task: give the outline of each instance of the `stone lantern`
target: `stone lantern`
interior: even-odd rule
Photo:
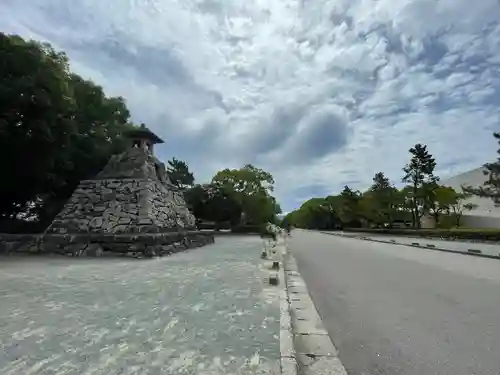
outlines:
[[[136,148],[141,148],[150,151],[153,155],[153,148],[154,144],[160,144],[165,142],[145,126],[145,124],[141,124],[140,128],[130,130],[124,133],[125,137],[131,140],[131,147]]]
[[[71,252],[75,249],[86,249],[90,245],[101,246],[105,251],[120,252],[139,252],[149,256],[172,252],[189,247],[197,247],[214,242],[213,233],[197,232],[195,218],[188,208],[182,193],[177,190],[169,181],[163,163],[153,155],[153,145],[165,142],[143,125],[128,131],[123,135],[130,141],[129,146],[124,152],[112,156],[106,165],[96,176],[82,181],[43,235],[45,248]]]

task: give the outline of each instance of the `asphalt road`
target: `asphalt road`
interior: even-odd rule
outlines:
[[[500,261],[484,258],[470,257],[399,245],[377,243],[312,232],[295,230],[289,242],[291,249],[325,326],[339,351],[341,359],[350,375],[496,375],[500,374]]]

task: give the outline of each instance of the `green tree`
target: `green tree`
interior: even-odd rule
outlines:
[[[467,199],[473,195],[467,192],[458,192],[454,191],[455,194],[449,207],[449,213],[451,213],[455,220],[454,223],[456,227],[460,227],[462,218],[464,212],[473,210],[473,209],[477,208],[477,204],[467,202]]]
[[[425,194],[427,201],[426,206],[430,215],[434,218],[434,222],[437,227],[440,223],[439,220],[441,215],[450,211],[451,206],[457,202],[458,197],[457,193],[453,188],[439,185],[433,182],[426,185],[422,188],[427,190]]]
[[[268,195],[274,190],[274,179],[271,174],[250,164],[246,164],[243,168],[237,169],[225,169],[216,173],[212,180],[216,184],[220,185],[236,193],[249,196],[256,195],[260,193],[264,193]]]
[[[184,198],[188,207],[195,217],[200,220],[208,220],[205,216],[206,206],[209,199],[208,189],[206,185],[197,184],[190,188],[184,191]]]
[[[100,169],[112,153],[123,150],[124,144],[121,138],[122,131],[132,125],[127,122],[129,113],[122,98],[107,98],[100,87],[70,72],[67,56],[63,53],[55,51],[50,45],[24,40],[18,36],[0,34],[0,165],[3,173],[0,188],[0,218],[14,219],[20,213],[32,213],[48,222],[81,179],[90,177]]]
[[[250,164],[246,164],[242,169],[225,169],[216,173],[212,180],[212,183],[222,188],[228,194],[233,195],[242,208],[246,223],[259,225],[269,221],[275,222],[276,216],[281,210],[275,199],[271,194],[274,188],[274,179],[271,174]]]
[[[383,172],[377,172],[373,179],[373,183],[369,190],[363,194],[361,202],[362,211],[366,219],[378,226],[381,226],[386,224],[391,228],[396,215],[402,204],[401,195],[397,188],[393,186]]]
[[[438,181],[438,178],[434,174],[436,163],[433,157],[428,151],[426,145],[417,144],[409,150],[411,157],[410,162],[403,168],[404,174],[401,182],[409,183],[411,191],[411,195],[406,195],[409,199],[411,214],[412,212],[412,219],[413,227],[421,228],[421,218],[424,214],[426,209],[428,190],[424,189],[424,184]]]
[[[496,162],[490,163],[486,163],[484,166],[484,173],[488,178],[481,187],[464,186],[464,190],[466,193],[476,195],[480,197],[487,198],[491,198],[496,204],[500,204],[500,157],[498,157]],[[500,133],[494,133],[493,135],[500,145]],[[500,154],[500,149],[498,149],[496,153]]]
[[[193,173],[190,172],[187,163],[183,161],[179,160],[175,158],[175,157],[168,161],[167,170],[167,174],[171,182],[178,187],[185,188],[193,186],[195,180]]]
[[[293,226],[309,229],[332,229],[335,227],[340,225],[340,221],[332,204],[331,197],[325,198],[312,198],[302,204],[300,208],[285,217]]]
[[[107,97],[104,93],[102,88],[91,81],[85,80],[75,74],[71,74],[68,83],[72,93],[75,105],[75,109],[72,115],[75,130],[70,139],[70,143],[67,148],[66,163],[55,171],[62,183],[57,186],[53,187],[49,192],[41,196],[39,215],[49,221],[58,212],[77,186],[81,180],[91,178],[101,170],[107,162],[112,154],[123,152],[128,145],[126,139],[122,136],[125,131],[131,129],[134,125],[128,122],[130,114],[122,97]]]
[[[228,222],[232,225],[238,225],[242,211],[241,205],[236,201],[235,197],[227,192],[219,186],[212,184],[205,184],[203,185],[196,185],[186,190],[184,194],[187,203],[195,216],[198,220],[214,222],[218,225],[222,223]]]
[[[281,209],[277,203],[274,197],[261,193],[255,195],[249,196],[245,196],[243,200],[243,207],[246,219],[250,224],[260,225],[261,224],[270,222],[275,224],[278,213],[281,213]]]
[[[349,186],[345,185],[343,189],[339,196],[338,215],[344,226],[349,227],[361,227],[363,218],[362,215],[361,205],[360,205],[362,196],[360,192],[352,190]]]
[[[21,38],[0,33],[0,160],[2,172],[2,184],[0,184],[0,215],[10,218],[27,209],[27,205],[36,199],[37,195],[45,193],[62,184],[57,173],[58,169],[68,168],[69,160],[68,153],[72,136],[76,130],[72,115],[75,110],[75,104],[68,82],[68,61],[65,55],[54,51],[49,45],[25,41]]]

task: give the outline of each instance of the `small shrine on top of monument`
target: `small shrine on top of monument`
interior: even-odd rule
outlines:
[[[128,131],[124,135],[129,141],[129,147],[125,152],[112,156],[106,166],[94,178],[82,181],[62,210],[56,217],[46,233],[51,234],[123,234],[146,233],[183,232],[196,230],[195,219],[188,209],[182,193],[172,184],[167,175],[165,165],[153,155],[154,145],[164,141],[142,124],[141,127]]]
[[[141,124],[140,128],[130,130],[124,133],[126,137],[132,140],[132,147],[137,148],[137,147],[147,149],[153,153],[153,148],[154,144],[160,144],[165,142],[146,127],[145,124]]]

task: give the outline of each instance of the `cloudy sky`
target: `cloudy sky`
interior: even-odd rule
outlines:
[[[400,180],[402,168],[408,158],[408,149],[417,142],[425,143],[438,160],[438,172],[443,177],[478,166],[496,157],[496,146],[491,133],[500,129],[500,0],[105,0],[0,0],[0,31],[49,42],[69,55],[74,71],[102,85],[108,94],[125,96],[135,122],[144,122],[167,141],[156,152],[165,161],[173,156],[186,160],[200,182],[209,179],[218,169],[252,163],[273,173],[276,180],[276,194],[284,209],[289,211],[310,197],[335,193],[345,184],[358,188],[366,188],[375,172],[384,171],[395,183]]]

